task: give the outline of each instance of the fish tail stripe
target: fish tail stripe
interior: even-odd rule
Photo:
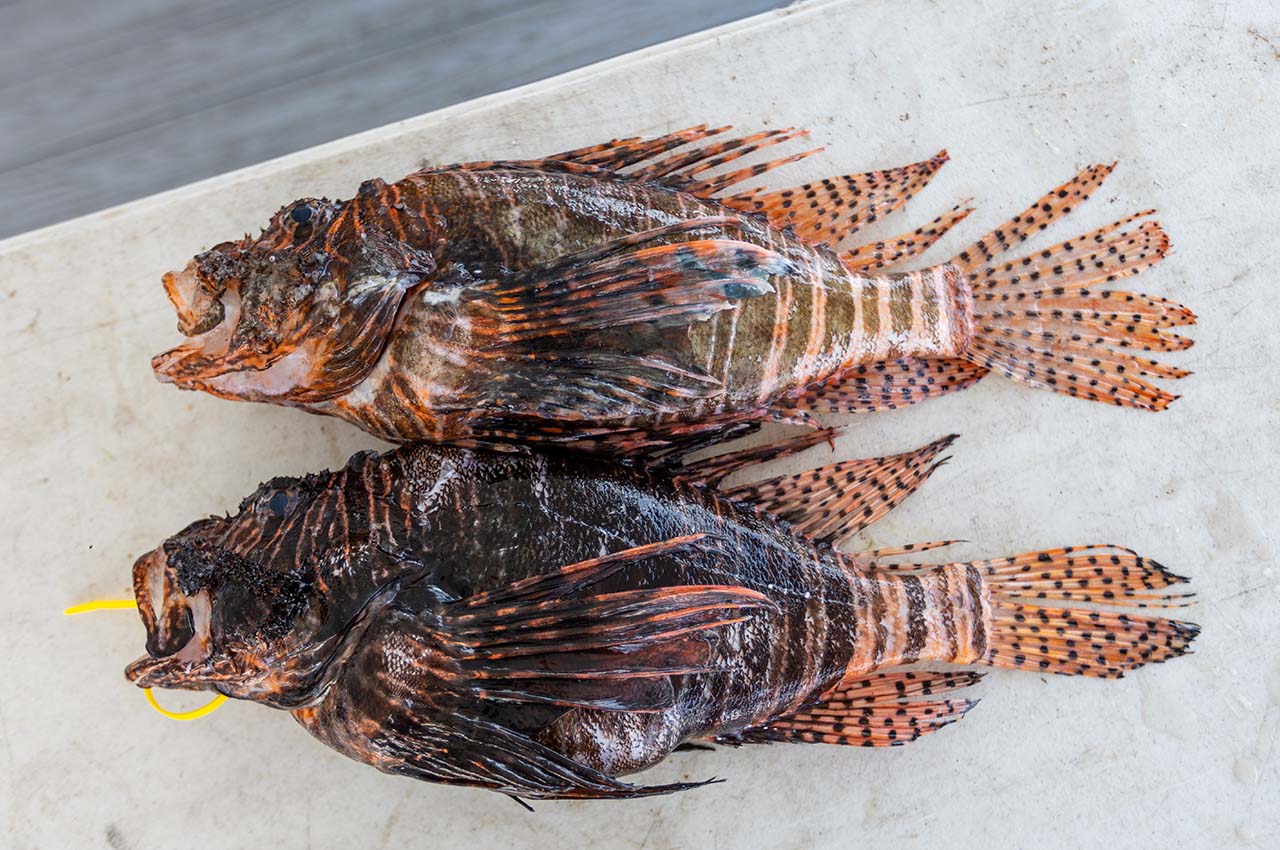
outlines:
[[[1139,667],[1185,654],[1200,630],[1196,624],[1162,617],[1139,616],[1128,612],[1134,608],[1175,608],[1187,605],[1191,595],[1169,590],[1187,581],[1155,562],[1121,547],[1099,545],[1035,551],[998,559],[940,565],[908,564],[870,567],[871,574],[915,569],[920,581],[935,582],[944,574],[954,589],[960,652],[952,657],[919,657],[923,660],[975,663],[1064,674],[1114,678]],[[1054,606],[1053,602],[1084,602],[1105,606],[1101,609],[1078,609]]]
[[[805,288],[809,296],[810,321],[804,351],[792,381],[797,386],[805,385],[817,376],[817,362],[831,343],[827,338],[828,294],[815,258],[809,272],[809,285]]]

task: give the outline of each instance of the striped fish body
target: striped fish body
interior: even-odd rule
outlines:
[[[204,687],[291,711],[308,730],[337,750],[390,772],[535,796],[626,796],[654,791],[618,782],[615,777],[653,765],[686,741],[709,738],[732,743],[785,740],[886,745],[906,742],[955,719],[970,705],[966,700],[899,704],[901,697],[956,687],[952,679],[891,672],[913,662],[980,663],[1107,675],[1180,653],[1195,633],[1185,623],[1111,615],[1095,627],[1113,630],[1088,659],[1067,658],[1065,648],[1017,649],[1020,610],[1002,584],[1027,562],[1052,581],[1063,566],[1062,551],[992,562],[946,564],[903,575],[835,550],[823,529],[834,504],[859,527],[887,510],[927,476],[948,440],[905,455],[835,465],[798,476],[719,493],[710,475],[644,471],[579,456],[522,455],[418,444],[380,456],[362,452],[341,471],[266,483],[230,518],[201,520],[135,564],[135,591],[148,635],[148,656],[132,664],[127,675],[140,686]],[[1177,579],[1127,554],[1105,570],[1112,596],[1139,586],[1158,589]],[[1099,578],[1072,586],[1084,594]],[[1102,616],[1062,609],[1064,617]]]
[[[947,159],[945,152],[912,165],[821,180],[782,190],[726,190],[805,154],[702,177],[706,171],[800,134],[786,129],[718,142],[716,130],[700,127],[653,139],[622,140],[529,161],[471,163],[419,171],[394,184],[368,180],[350,200],[303,199],[281,210],[259,237],[219,244],[164,280],[187,342],[152,359],[161,379],[228,398],[284,404],[342,417],[389,441],[568,443],[613,454],[649,454],[771,420],[811,424],[815,414],[891,409],[968,386],[992,370],[1030,386],[1119,405],[1159,411],[1177,398],[1146,379],[1189,375],[1139,353],[1185,349],[1192,342],[1169,329],[1194,323],[1195,314],[1172,301],[1112,288],[1162,259],[1170,241],[1146,211],[1015,260],[1004,256],[1086,200],[1112,168],[1092,165],[943,264],[904,274],[892,269],[921,253],[972,210],[958,206],[909,233],[843,251],[841,240],[901,206],[927,183]]]
[[[475,331],[466,294],[475,281],[499,279],[554,263],[559,257],[603,246],[619,238],[689,221],[731,216],[733,224],[710,227],[696,238],[749,243],[781,258],[786,272],[768,275],[768,291],[732,302],[706,319],[669,328],[637,323],[556,336],[536,347],[546,358],[518,376],[519,383],[553,387],[565,380],[555,354],[570,358],[582,352],[663,363],[670,371],[708,376],[695,392],[656,391],[606,406],[556,407],[547,431],[530,424],[523,438],[548,438],[572,418],[589,419],[592,428],[613,427],[660,433],[667,427],[725,415],[767,415],[781,400],[857,366],[907,357],[954,357],[964,345],[972,298],[956,267],[946,266],[902,274],[871,275],[852,272],[830,248],[803,240],[761,218],[742,217],[721,204],[666,187],[551,169],[440,170],[410,177],[385,191],[420,209],[424,219],[440,222],[439,267],[432,286],[409,300],[385,354],[366,379],[341,398],[318,405],[386,439],[454,441],[487,434],[496,420],[540,417],[535,400],[524,410],[511,406],[509,359],[478,356],[489,344],[484,331]],[[633,374],[637,382],[649,376],[637,367]],[[661,245],[691,238],[682,236],[658,241]]]

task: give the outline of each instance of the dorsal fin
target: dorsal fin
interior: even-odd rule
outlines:
[[[622,178],[644,183],[655,183],[709,199],[719,192],[737,183],[821,151],[817,148],[703,180],[697,179],[700,174],[765,148],[808,135],[808,130],[793,128],[774,129],[740,137],[700,144],[704,140],[728,131],[730,126],[711,128],[704,124],[650,139],[631,137],[551,155],[544,160],[590,166],[608,171]],[[667,152],[688,144],[694,145],[687,150],[664,157]]]
[[[957,435],[951,435],[916,450],[897,455],[836,463],[805,472],[732,488],[724,491],[730,498],[750,503],[759,509],[791,523],[798,533],[811,539],[834,544],[856,533],[885,515],[919,487],[946,460],[937,457],[955,441]]]
[[[949,158],[944,149],[933,157],[907,166],[828,178],[777,191],[758,189],[725,198],[721,202],[732,208],[763,215],[775,226],[792,228],[796,235],[807,241],[831,245],[901,206],[926,184]]]

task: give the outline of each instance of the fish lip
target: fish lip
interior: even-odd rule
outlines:
[[[232,336],[238,324],[241,310],[240,297],[237,289],[229,287],[217,301],[219,320],[205,329],[192,335],[181,344],[154,356],[151,360],[153,371],[162,383],[172,383],[185,388],[204,389],[203,382],[231,371],[239,371],[251,367],[232,353]],[[175,307],[179,312],[179,329],[183,331],[183,311],[175,301]]]
[[[178,329],[185,336],[196,336],[214,328],[223,320],[224,306],[215,287],[210,287],[195,260],[191,260],[183,270],[176,272],[171,271],[165,274],[162,279],[166,294],[178,317]]]

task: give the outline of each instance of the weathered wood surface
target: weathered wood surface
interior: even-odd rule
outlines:
[[[0,28],[6,47],[0,54],[0,238],[595,62],[602,59],[783,5],[785,0],[285,0],[268,3],[252,0],[20,0],[0,4]]]

